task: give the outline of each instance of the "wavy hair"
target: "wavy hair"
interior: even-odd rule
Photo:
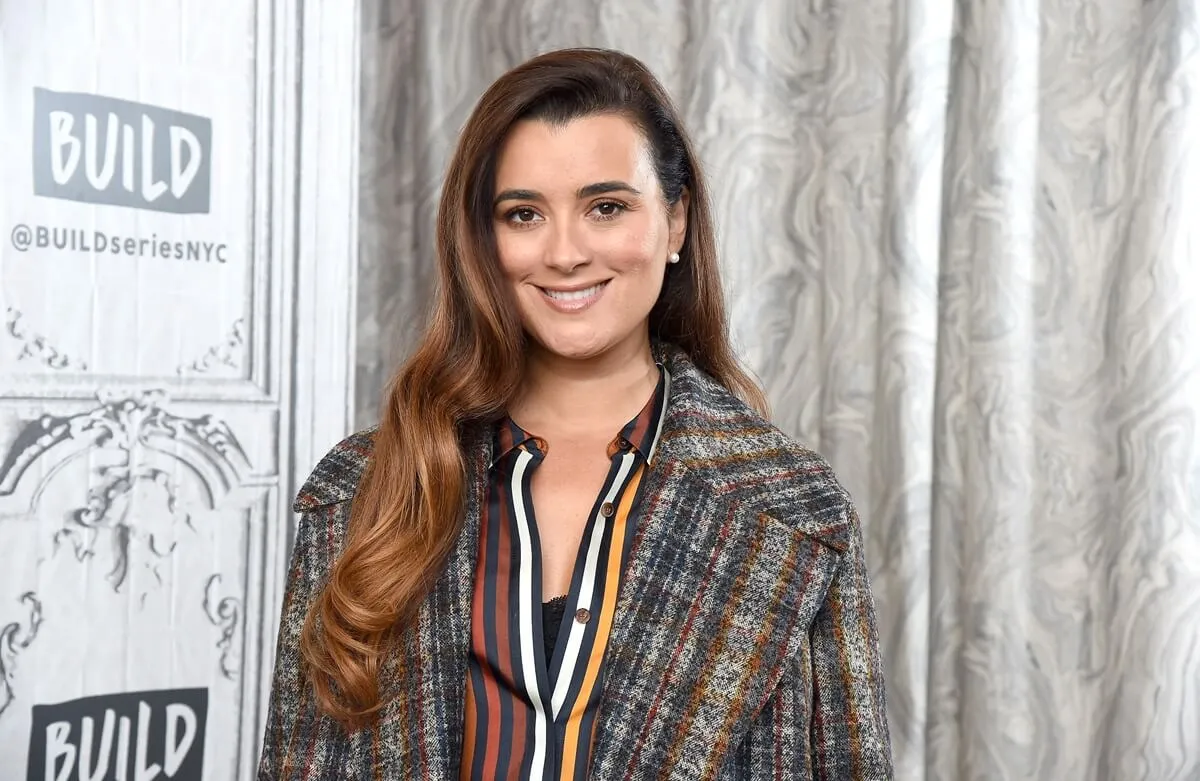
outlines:
[[[470,427],[491,424],[503,414],[522,380],[526,339],[512,294],[499,266],[491,211],[498,154],[509,129],[521,119],[563,124],[591,114],[616,114],[630,119],[647,140],[666,207],[674,206],[688,188],[687,229],[679,263],[668,265],[662,291],[649,317],[650,338],[677,345],[701,369],[761,412],[767,407],[760,388],[738,364],[730,344],[707,189],[691,145],[665,89],[642,63],[626,54],[604,49],[569,49],[545,53],[507,72],[485,91],[463,129],[445,177],[436,220],[437,290],[430,319],[419,343],[388,386],[371,458],[354,497],[345,547],[308,613],[301,639],[302,656],[320,709],[351,729],[372,721],[383,704],[379,676],[383,661],[401,633],[410,627],[460,532],[467,481],[464,434]]]

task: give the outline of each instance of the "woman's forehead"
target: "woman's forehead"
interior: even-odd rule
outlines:
[[[537,120],[525,120],[514,125],[501,146],[496,175],[496,189],[535,189],[548,193],[550,189],[574,192],[579,188],[596,182],[616,180],[626,181],[640,190],[655,179],[648,143],[635,124],[620,116],[604,114],[583,117],[564,123],[553,123]]]

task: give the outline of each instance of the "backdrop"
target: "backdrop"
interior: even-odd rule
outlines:
[[[1191,0],[668,0],[592,3],[551,0],[372,0],[364,9],[357,413],[360,426],[374,420],[380,385],[421,324],[432,270],[433,218],[440,179],[457,131],[484,87],[507,68],[545,49],[582,44],[619,47],[645,60],[676,96],[712,182],[736,340],[769,391],[779,425],[828,457],[857,499],[866,524],[887,674],[898,777],[909,779],[1149,780],[1200,779],[1200,266],[1197,247],[1200,118],[1197,10]]]
[[[204,3],[85,0],[0,0],[0,533],[0,781],[250,780],[257,764],[293,525],[290,500],[317,459],[350,428],[357,185],[359,18],[349,0],[214,0]]]

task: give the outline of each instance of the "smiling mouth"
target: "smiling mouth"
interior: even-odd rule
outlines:
[[[576,313],[584,311],[600,300],[609,280],[607,280],[588,287],[570,290],[552,289],[538,286],[538,290],[542,293],[543,299],[550,307],[562,313]]]
[[[556,301],[569,302],[586,300],[597,294],[607,285],[607,281],[590,286],[587,288],[567,291],[544,288],[539,288],[546,296]]]

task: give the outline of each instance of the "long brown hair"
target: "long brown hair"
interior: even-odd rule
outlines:
[[[617,51],[572,48],[540,55],[503,75],[483,94],[462,132],[445,178],[437,218],[438,286],[430,321],[420,342],[388,387],[370,461],[355,495],[345,549],[333,567],[329,581],[309,611],[301,640],[303,657],[321,709],[350,728],[369,722],[382,705],[378,677],[382,662],[398,633],[410,626],[460,532],[467,480],[463,436],[470,427],[489,424],[502,415],[522,380],[526,340],[513,298],[500,269],[493,232],[492,205],[498,151],[511,125],[522,119],[537,119],[557,124],[597,113],[620,114],[634,123],[648,140],[666,207],[673,206],[688,188],[687,229],[678,264],[669,264],[661,295],[650,315],[650,337],[677,345],[704,371],[762,412],[766,405],[759,386],[740,368],[729,343],[714,231],[705,184],[689,141],[666,91],[641,62]]]

